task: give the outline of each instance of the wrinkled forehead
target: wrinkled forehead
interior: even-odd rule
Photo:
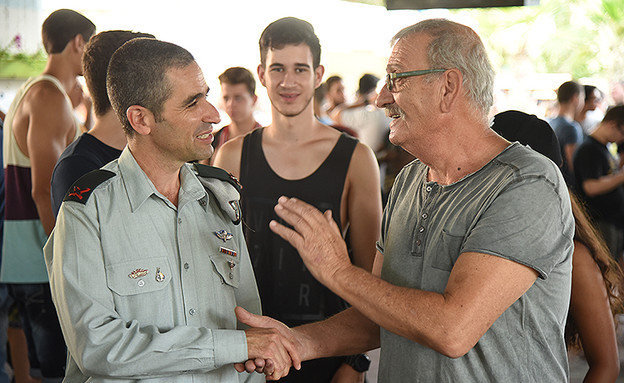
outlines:
[[[413,33],[399,39],[394,45],[388,60],[387,69],[388,72],[397,72],[415,69],[427,69],[428,67],[427,51],[432,37],[423,33]]]

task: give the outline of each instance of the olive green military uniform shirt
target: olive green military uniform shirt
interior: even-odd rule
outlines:
[[[221,209],[213,194],[206,191],[188,163],[179,170],[181,183],[177,208],[157,190],[126,147],[119,159],[101,168],[115,173],[95,187],[84,185],[69,191],[75,195],[63,203],[53,232],[44,249],[53,297],[69,352],[65,382],[239,382],[239,377],[232,364],[246,360],[248,355],[245,332],[238,329],[234,308],[238,305],[260,314],[260,303],[253,271],[240,225],[236,225]]]

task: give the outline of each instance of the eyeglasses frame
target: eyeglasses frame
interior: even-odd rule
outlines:
[[[386,75],[386,86],[390,92],[395,92],[396,90],[395,86],[393,85],[395,80],[399,78],[403,78],[407,77],[418,76],[434,73],[440,72],[444,72],[448,69],[428,69],[426,70],[418,70],[402,72],[397,73],[393,72]]]

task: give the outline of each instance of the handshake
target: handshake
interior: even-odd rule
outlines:
[[[239,372],[245,371],[262,373],[266,375],[267,380],[277,380],[287,375],[291,366],[299,370],[301,366],[303,350],[307,350],[304,345],[305,337],[282,323],[269,317],[255,315],[240,307],[236,307],[235,312],[238,320],[252,328],[245,330],[247,340],[248,352],[248,361],[235,364],[235,369]]]

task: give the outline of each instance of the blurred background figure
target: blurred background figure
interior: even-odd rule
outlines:
[[[326,99],[325,112],[329,118],[333,121],[335,121],[337,115],[346,105],[345,89],[344,85],[343,80],[340,76],[334,75],[328,78],[325,83],[326,89]]]
[[[383,110],[375,106],[375,101],[377,97],[377,86],[379,79],[377,76],[370,74],[364,74],[360,79],[355,103],[343,109],[337,116],[337,122],[356,131],[361,142],[365,143],[377,154],[383,149],[385,140],[389,130],[389,119]]]
[[[586,136],[590,134],[593,129],[597,126],[604,116],[604,113],[598,108],[602,101],[603,100],[602,93],[598,88],[592,85],[583,85],[585,95],[584,104],[581,110],[576,114],[575,119],[581,126],[583,130],[583,134]]]
[[[624,103],[624,80],[620,80],[615,82],[612,84],[610,95],[614,105],[623,105]]]
[[[253,114],[255,105],[257,101],[257,97],[255,93],[256,83],[252,73],[247,69],[240,67],[230,67],[219,76],[219,80],[221,85],[221,96],[225,110],[231,120],[230,124],[225,126],[214,135],[214,140],[213,144],[215,152],[227,141],[235,137],[244,135],[253,130],[261,126],[255,119]]]
[[[584,105],[584,94],[583,87],[579,84],[573,81],[568,81],[561,84],[557,91],[557,99],[559,106],[558,117],[548,121],[558,138],[563,158],[563,165],[561,169],[565,180],[568,186],[575,188],[573,164],[573,156],[576,149],[583,141],[583,131],[579,123],[574,120],[575,117]]]

